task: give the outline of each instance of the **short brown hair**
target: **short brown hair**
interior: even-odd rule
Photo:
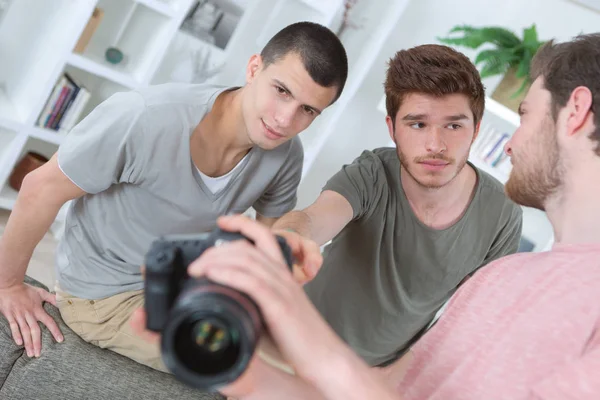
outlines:
[[[532,81],[542,76],[544,86],[551,94],[551,114],[555,123],[560,110],[565,107],[574,89],[580,86],[586,87],[591,91],[593,98],[591,107],[594,117],[595,131],[590,135],[590,139],[598,142],[596,149],[596,154],[600,155],[600,33],[577,36],[573,41],[557,44],[552,40],[543,45],[534,56],[530,73]]]
[[[299,55],[306,70],[315,83],[323,87],[336,87],[337,91],[333,103],[337,100],[341,94],[346,83],[348,72],[348,63],[346,51],[338,36],[328,28],[316,23],[304,21],[288,25],[273,36],[261,51],[264,67],[269,66],[290,53],[295,53]]]
[[[388,63],[388,68],[384,86],[386,98],[386,109],[393,122],[405,96],[411,93],[421,93],[441,97],[447,95],[460,93],[466,95],[469,99],[475,125],[481,121],[485,105],[485,91],[478,71],[470,59],[463,54],[447,46],[441,45],[429,44],[398,51]]]

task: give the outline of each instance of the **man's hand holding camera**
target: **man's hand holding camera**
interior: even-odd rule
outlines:
[[[209,248],[195,261],[188,267],[188,274],[196,278],[205,277],[216,283],[235,289],[250,296],[260,309],[268,331],[285,359],[291,364],[298,376],[319,388],[319,382],[325,374],[319,368],[331,368],[332,354],[338,350],[344,353],[348,350],[341,344],[331,329],[321,318],[304,293],[301,286],[290,272],[278,243],[269,229],[243,216],[220,217],[218,223],[220,228],[226,231],[238,232],[254,242],[254,244],[244,240],[225,243]],[[271,369],[255,356],[249,367],[237,381],[222,390],[225,394],[238,397],[250,394],[256,386],[255,381],[261,379],[259,375]],[[132,323],[138,333],[148,340],[157,340],[159,336],[145,330],[146,317],[143,310],[137,310],[132,319]],[[302,242],[290,245],[295,256],[302,251]]]

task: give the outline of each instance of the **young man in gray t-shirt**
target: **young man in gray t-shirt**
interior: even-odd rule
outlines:
[[[0,243],[0,311],[9,321],[15,341],[24,345],[29,356],[39,356],[41,350],[39,321],[45,324],[59,342],[63,340],[56,324],[41,307],[44,300],[57,304],[66,323],[86,341],[117,352],[156,369],[163,369],[158,346],[150,346],[132,333],[128,321],[133,310],[143,304],[143,279],[140,267],[151,242],[161,235],[205,232],[214,229],[218,215],[243,212],[252,206],[257,212],[257,219],[268,225],[294,207],[302,169],[303,151],[297,135],[309,126],[316,117],[339,97],[347,76],[347,60],[344,48],[334,33],[319,24],[304,22],[288,26],[273,37],[259,55],[252,56],[247,66],[245,87],[233,88],[199,85],[167,84],[114,95],[95,109],[67,135],[57,154],[45,165],[27,176]],[[23,279],[32,251],[49,227],[61,206],[68,200],[74,200],[67,215],[65,233],[56,254],[57,296],[25,285]]]
[[[321,245],[333,239],[325,251],[323,266],[314,279],[305,286],[306,293],[330,325],[369,365],[385,365],[402,353],[430,324],[436,313],[466,278],[491,261],[516,251],[520,240],[522,210],[504,195],[502,184],[467,161],[470,148],[477,135],[484,110],[484,90],[477,70],[467,57],[445,46],[426,45],[398,52],[391,61],[385,84],[388,129],[397,147],[366,151],[351,164],[346,166],[328,181],[318,199],[305,210],[288,213],[274,225],[273,230],[291,229]],[[295,240],[288,231],[288,241]]]

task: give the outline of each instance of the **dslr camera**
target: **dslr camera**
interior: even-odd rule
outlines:
[[[180,235],[164,236],[153,242],[145,258],[145,308],[147,316],[147,329],[161,333],[161,354],[166,367],[181,381],[191,386],[207,391],[213,391],[236,380],[246,369],[252,357],[264,326],[260,310],[255,302],[247,295],[232,288],[212,282],[206,278],[197,279],[189,276],[187,272],[188,266],[209,248],[229,241],[244,240],[252,241],[241,234],[216,229],[210,233],[194,235]],[[277,235],[277,239],[290,271],[293,262],[290,248],[283,237]]]

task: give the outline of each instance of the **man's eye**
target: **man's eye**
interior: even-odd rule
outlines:
[[[275,86],[276,90],[279,94],[285,94],[287,93],[286,90],[279,86]]]
[[[311,116],[314,115],[314,110],[312,108],[305,106],[303,106],[303,111],[307,114]]]
[[[461,127],[461,125],[457,124],[450,124],[449,127],[450,129],[455,130],[460,129]]]
[[[421,129],[425,127],[425,124],[421,122],[416,122],[418,123],[414,123],[409,126],[412,128],[417,129]]]

